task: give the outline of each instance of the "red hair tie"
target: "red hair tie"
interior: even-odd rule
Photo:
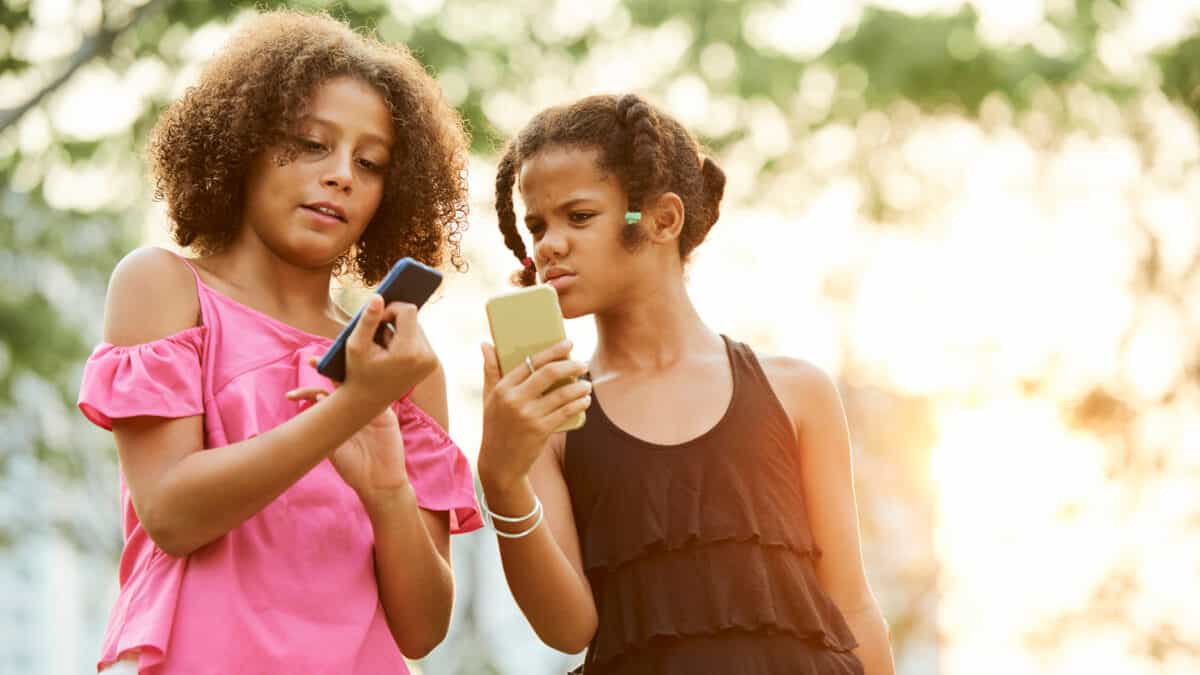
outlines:
[[[533,268],[533,261],[528,256],[521,259],[521,262],[524,268]]]

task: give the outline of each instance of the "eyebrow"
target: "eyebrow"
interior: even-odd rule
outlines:
[[[324,126],[340,129],[340,125],[330,120],[310,114],[301,118],[300,122],[312,122]],[[391,151],[392,145],[386,138],[374,133],[367,131],[362,136],[369,142],[373,142],[383,146]]]

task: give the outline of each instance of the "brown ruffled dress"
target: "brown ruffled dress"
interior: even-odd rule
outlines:
[[[565,474],[580,539],[584,566],[597,604],[600,622],[584,662],[585,675],[862,675],[863,665],[850,650],[858,645],[842,615],[818,583],[813,563],[821,554],[810,531],[800,477],[797,442],[790,421],[750,347],[724,337],[733,375],[733,397],[724,417],[704,435],[680,445],[658,445],[634,437],[612,424],[594,396],[584,427],[566,435]]]

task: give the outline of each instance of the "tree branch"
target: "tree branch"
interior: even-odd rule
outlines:
[[[70,59],[66,69],[56,78],[44,87],[25,103],[13,108],[0,111],[0,133],[16,122],[26,113],[41,102],[44,98],[58,89],[70,79],[78,69],[94,58],[108,55],[117,38],[134,26],[148,13],[174,0],[151,0],[134,11],[126,22],[118,26],[107,28],[102,26],[98,32],[87,38]]]

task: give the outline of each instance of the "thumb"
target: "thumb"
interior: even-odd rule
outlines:
[[[372,343],[382,317],[383,302],[381,296],[377,294],[372,294],[360,313],[358,323],[352,331],[347,344],[366,354]]]
[[[483,392],[486,397],[495,387],[500,378],[500,371],[494,346],[485,342],[480,345],[483,356],[484,379]]]

